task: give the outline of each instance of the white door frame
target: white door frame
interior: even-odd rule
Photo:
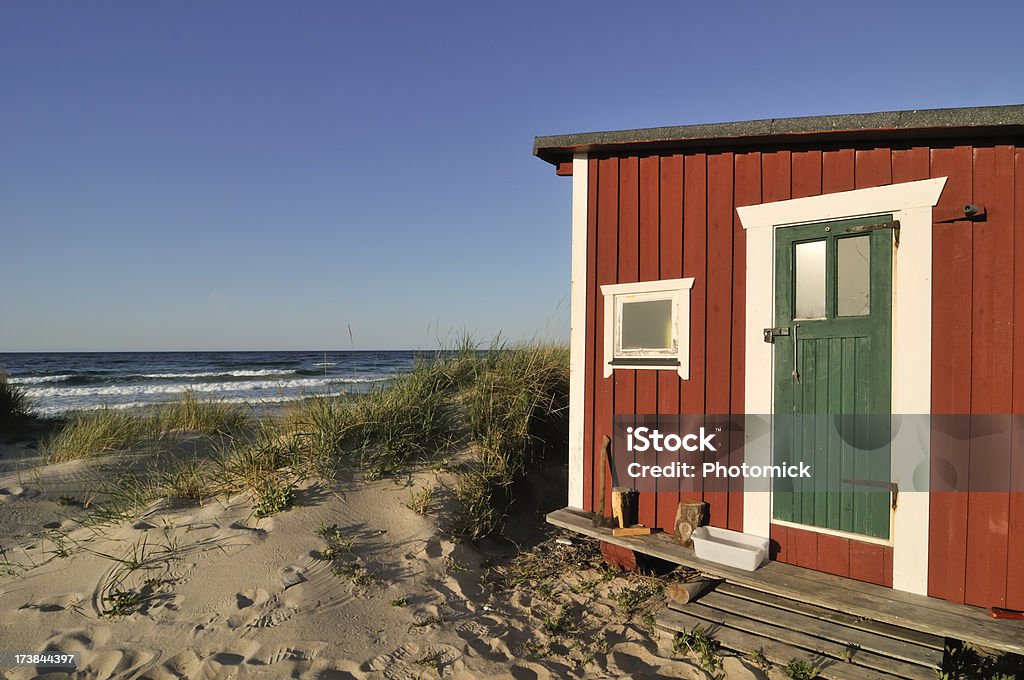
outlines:
[[[762,328],[774,326],[774,262],[775,228],[888,213],[901,223],[900,246],[893,251],[892,350],[892,413],[897,414],[928,414],[931,401],[932,209],[938,201],[947,178],[937,178],[736,208],[746,235],[745,414],[764,415],[773,413],[773,345],[762,342]],[[899,507],[893,521],[893,589],[927,595],[929,498],[926,490],[899,494]],[[771,521],[771,493],[761,491],[744,494],[744,532],[769,538]],[[755,465],[771,463],[771,435],[749,431],[744,448],[746,462]],[[893,445],[892,480],[904,488],[916,488],[911,476],[921,460],[908,461],[896,455],[898,447]]]

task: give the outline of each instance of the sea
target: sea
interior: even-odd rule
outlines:
[[[187,391],[198,397],[259,406],[270,406],[311,396],[368,391],[372,386],[383,384],[412,369],[418,353],[413,351],[249,351],[245,352],[101,352],[79,353],[0,353],[0,369],[6,373],[10,382],[24,388],[35,414],[46,417],[63,416],[71,412],[108,408],[132,409],[180,399]]]

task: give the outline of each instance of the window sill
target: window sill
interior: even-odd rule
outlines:
[[[635,369],[646,368],[678,368],[682,363],[676,358],[618,358],[610,361],[609,365],[615,368],[631,368]]]

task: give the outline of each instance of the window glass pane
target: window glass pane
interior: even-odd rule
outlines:
[[[860,236],[837,240],[837,315],[842,316],[854,316],[870,314],[870,236]]]
[[[795,244],[795,282],[796,294],[794,318],[809,319],[822,318],[826,317],[826,270],[825,266],[826,254],[826,242],[825,240]]]
[[[651,349],[668,350],[672,349],[672,299],[622,303],[621,322],[621,350]]]

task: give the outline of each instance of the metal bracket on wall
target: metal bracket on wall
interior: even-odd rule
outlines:
[[[967,204],[961,205],[941,207],[933,208],[933,224],[967,221],[965,222],[983,222],[987,221],[987,211],[985,206],[980,204]]]

